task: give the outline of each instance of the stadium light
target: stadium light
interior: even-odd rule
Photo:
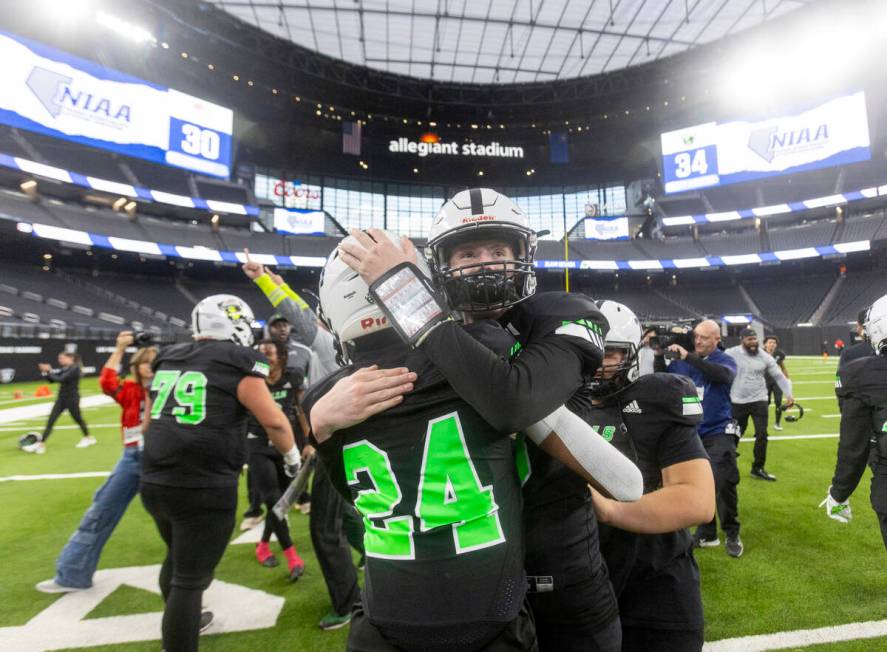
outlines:
[[[96,22],[106,28],[122,37],[137,43],[144,43],[148,42],[156,44],[157,40],[151,32],[140,26],[128,22],[102,11],[97,11],[95,15]]]
[[[31,200],[35,202],[39,200],[39,196],[37,191],[38,185],[36,181],[31,179],[25,181],[20,184],[20,190]]]

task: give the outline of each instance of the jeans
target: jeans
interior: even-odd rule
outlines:
[[[67,587],[87,588],[92,586],[92,579],[103,548],[114,529],[122,518],[129,504],[138,492],[141,470],[141,451],[136,447],[129,447],[124,449],[122,456],[103,485],[96,491],[91,505],[84,515],[77,529],[63,549],[57,561],[56,583]]]

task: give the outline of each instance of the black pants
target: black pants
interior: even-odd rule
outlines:
[[[311,500],[312,506],[309,519],[309,525],[312,543],[332,602],[332,607],[336,614],[343,615],[350,613],[359,596],[356,569],[352,560],[350,547],[343,533],[343,513],[349,506],[333,487],[323,464],[318,464],[315,469]]]
[[[783,399],[783,393],[778,384],[767,385],[768,397],[768,406],[772,398],[775,408],[775,424],[780,425],[782,417],[782,412],[780,409]]]
[[[520,611],[515,619],[502,625],[498,632],[494,630],[492,635],[477,646],[456,641],[460,635],[460,628],[449,626],[439,639],[432,633],[418,633],[414,638],[420,642],[417,646],[408,645],[401,641],[395,644],[385,637],[379,629],[369,621],[359,601],[354,607],[347,646],[348,652],[397,652],[417,650],[424,652],[448,652],[453,649],[462,652],[509,652],[526,651],[535,652],[539,650],[536,638],[532,614],[526,602],[522,606]]]
[[[647,652],[653,650],[657,652],[697,652],[702,650],[704,641],[704,633],[702,629],[679,630],[670,630],[635,627],[623,627],[623,652]]]
[[[250,454],[249,464],[254,481],[257,495],[260,501],[266,508],[266,518],[261,541],[266,542],[270,541],[272,533],[276,535],[282,549],[287,549],[293,545],[287,521],[278,518],[272,509],[285,490],[288,484],[288,479],[284,471],[283,458],[279,454],[275,454],[270,451],[255,451]],[[263,440],[264,449],[268,447]]]
[[[85,437],[89,435],[88,427],[82,417],[79,406],[80,396],[79,395],[67,396],[59,395],[53,405],[46,425],[42,435],[42,440],[46,441],[50,435],[54,425],[57,420],[65,410],[68,410],[72,418],[79,426]]]
[[[765,467],[767,447],[767,439],[768,403],[764,401],[758,401],[749,403],[732,403],[732,410],[733,417],[738,423],[742,434],[744,435],[748,424],[749,416],[752,420],[755,432],[754,454],[753,469],[761,469]]]
[[[251,463],[248,462],[246,476],[247,488],[248,508],[243,514],[243,519],[259,517],[263,514],[261,509],[262,501],[256,486],[256,483]]]
[[[528,600],[535,616],[539,647],[542,652],[619,652],[622,645],[621,623],[618,614],[603,623],[597,622],[599,613],[596,602],[599,598],[599,588],[595,579],[585,581],[550,592],[528,594]]]
[[[717,519],[720,518],[721,528],[730,539],[739,535],[740,525],[738,519],[738,499],[737,486],[739,482],[739,475],[737,463],[736,439],[733,435],[719,434],[706,436],[701,438],[703,444],[709,457],[715,481],[717,514],[710,522],[699,526],[696,532],[697,536],[707,539],[715,539],[717,535]]]
[[[167,554],[161,569],[159,582],[165,605],[162,623],[163,648],[168,652],[191,652],[197,650],[199,632],[202,594],[212,581],[215,569],[222,557],[234,527],[237,501],[237,487],[207,488],[182,488],[143,483],[140,488],[143,504],[154,519],[160,534],[167,546]]]

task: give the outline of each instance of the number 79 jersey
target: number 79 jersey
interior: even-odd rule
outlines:
[[[370,620],[380,626],[434,627],[508,622],[516,616],[524,596],[522,505],[511,438],[494,430],[477,412],[455,394],[451,387],[421,353],[411,353],[406,360],[385,360],[382,366],[407,366],[418,373],[417,385],[401,404],[361,424],[338,432],[317,448],[337,488],[348,495],[363,518],[367,559],[364,606]],[[338,378],[332,377],[322,385],[330,386]],[[310,392],[304,404],[314,402]]]
[[[151,422],[145,437],[142,480],[148,483],[179,487],[220,487],[235,486],[244,460],[245,434],[247,411],[237,400],[237,386],[245,376],[268,377],[267,359],[257,351],[228,342],[216,341],[200,341],[170,346],[161,350],[153,364],[155,374],[151,386]]]

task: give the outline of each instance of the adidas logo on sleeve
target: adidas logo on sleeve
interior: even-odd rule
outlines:
[[[633,400],[625,406],[622,411],[625,413],[642,414],[643,412],[636,400]]]

